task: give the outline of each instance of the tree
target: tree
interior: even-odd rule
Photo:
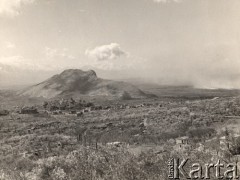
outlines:
[[[43,108],[46,109],[48,105],[48,102],[45,101],[43,104]]]
[[[128,100],[132,99],[132,98],[128,92],[124,91],[122,95],[121,94],[121,99],[124,100]]]

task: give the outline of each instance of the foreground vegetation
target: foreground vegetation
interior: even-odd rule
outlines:
[[[10,113],[0,117],[0,179],[13,180],[27,179],[31,180],[38,179],[60,180],[117,179],[122,180],[167,179],[168,173],[167,160],[172,157],[185,158],[190,158],[193,162],[198,161],[204,164],[210,160],[215,161],[220,158],[227,162],[235,161],[240,153],[240,142],[233,137],[239,134],[240,99],[236,97],[224,97],[201,100],[169,99],[133,100],[129,101],[109,102],[101,104],[88,103],[84,101],[84,105],[70,106],[78,108],[74,114],[69,106],[55,114],[56,108],[52,111],[42,100],[41,104],[34,100],[25,103],[35,105],[40,113],[34,114],[20,114],[17,109],[22,106],[18,104],[12,105],[10,101],[2,101],[2,110],[5,106]],[[176,143],[179,137],[187,136],[189,143],[180,146]],[[226,137],[229,147],[220,148],[221,138]],[[76,116],[79,111],[84,112],[81,116]]]

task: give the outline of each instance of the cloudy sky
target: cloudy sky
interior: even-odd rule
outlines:
[[[93,69],[97,71],[99,75],[105,78],[118,79],[135,78],[149,80],[162,84],[190,84],[197,87],[216,88],[240,88],[240,0],[234,0],[0,0],[0,85],[28,84],[38,82],[64,69],[71,68]]]

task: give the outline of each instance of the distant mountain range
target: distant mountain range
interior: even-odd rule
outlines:
[[[28,96],[33,97],[38,97],[51,98],[67,96],[71,96],[75,97],[80,96],[103,96],[111,98],[129,99],[134,98],[140,98],[155,97],[155,95],[146,93],[141,90],[135,86],[129,83],[119,81],[107,80],[98,78],[96,73],[92,70],[87,71],[83,71],[79,69],[68,69],[59,74],[55,75],[47,80],[35,85],[22,90],[19,94]]]

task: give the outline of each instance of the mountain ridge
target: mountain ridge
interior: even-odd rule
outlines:
[[[105,96],[111,98],[144,98],[151,97],[155,96],[151,94],[147,94],[140,89],[133,85],[122,81],[116,81],[103,79],[98,77],[95,71],[92,70],[84,71],[80,69],[66,69],[61,74],[57,74],[42,82],[27,88],[20,92],[21,95],[26,95],[31,97],[35,97],[54,98],[60,96],[68,95],[77,96]]]

